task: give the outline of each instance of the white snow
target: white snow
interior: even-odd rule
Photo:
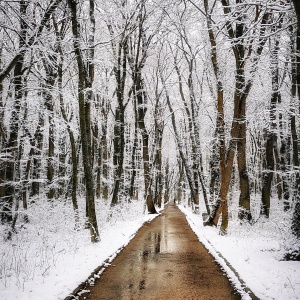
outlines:
[[[203,222],[200,215],[193,214],[190,208],[179,206],[186,215],[188,222],[193,230],[200,240],[214,257],[216,261],[220,264],[238,290],[243,290],[242,280],[259,299],[266,300],[274,299],[279,300],[289,300],[300,299],[300,262],[296,261],[283,261],[282,259],[286,249],[291,248],[291,242],[297,243],[288,234],[287,222],[283,222],[279,225],[279,220],[260,220],[252,226],[248,224],[242,224],[231,222],[228,235],[224,236],[218,235],[218,228],[208,227],[203,227]],[[229,263],[237,273],[240,281],[227,265]],[[251,299],[244,293],[243,299]],[[274,226],[274,221],[277,221],[277,226]],[[286,246],[284,243],[290,243]],[[278,228],[281,224],[282,228]]]
[[[121,248],[129,242],[143,223],[151,220],[154,216],[143,214],[144,207],[142,202],[138,201],[133,203],[129,203],[115,209],[112,213],[112,218],[107,219],[109,206],[99,203],[97,207],[101,241],[95,244],[91,244],[88,230],[82,228],[78,231],[74,231],[73,213],[70,205],[62,202],[53,207],[49,204],[36,205],[29,208],[30,223],[23,225],[27,228],[18,228],[18,234],[14,235],[11,241],[0,242],[0,300],[52,300],[63,299],[81,283],[86,280],[96,267],[100,266],[108,258],[112,259]],[[217,228],[203,227],[201,215],[193,214],[189,207],[178,206],[186,214],[189,224],[200,240],[207,248],[224,270],[229,278],[240,292],[244,300],[251,299],[244,290],[244,282],[259,299],[267,300],[271,299],[284,300],[300,299],[300,262],[288,261],[281,260],[286,250],[292,248],[292,240],[288,233],[287,222],[280,223],[277,219],[266,221],[262,219],[253,225],[230,222],[229,234],[225,237],[219,235]],[[5,234],[3,225],[0,229],[1,236]],[[234,273],[227,264],[237,271],[238,277]]]
[[[112,219],[107,219],[109,206],[98,203],[98,222],[100,230],[101,241],[95,244],[90,243],[89,230],[83,229],[76,232],[74,228],[72,206],[56,203],[54,208],[48,207],[46,202],[39,208],[44,210],[37,212],[37,207],[28,210],[31,222],[25,225],[26,229],[19,229],[19,233],[14,236],[12,241],[1,241],[0,248],[0,300],[53,300],[64,299],[80,284],[86,280],[97,267],[102,265],[107,258],[113,258],[119,250],[129,243],[132,238],[143,224],[153,219],[156,215],[147,215],[143,213],[145,207],[141,201],[136,202],[118,207],[112,212]],[[2,225],[0,234],[4,234]],[[36,220],[33,216],[39,216]],[[40,220],[43,215],[43,222]]]

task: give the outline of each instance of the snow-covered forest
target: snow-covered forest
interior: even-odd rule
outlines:
[[[296,0],[99,0],[0,0],[0,7],[0,255],[0,290],[26,290],[28,282],[43,281],[63,259],[74,265],[67,259],[85,255],[93,268],[91,249],[100,246],[104,260],[132,235],[139,226],[171,201],[193,211],[193,216],[209,228],[213,227],[224,240],[247,234],[259,239],[260,235],[280,241],[272,249],[280,252],[278,260],[300,260],[300,2]],[[102,245],[110,246],[111,253]]]

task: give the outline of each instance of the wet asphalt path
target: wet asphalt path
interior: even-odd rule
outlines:
[[[227,278],[215,262],[213,258],[199,241],[190,228],[184,216],[176,206],[170,204],[160,215],[150,223],[145,224],[124,250],[122,250],[112,263],[104,272],[94,286],[89,288],[91,292],[83,295],[79,299],[105,300],[138,299],[145,300],[150,299],[157,300],[162,299],[175,300],[179,299],[208,300],[218,300],[241,299],[241,296],[234,291]]]

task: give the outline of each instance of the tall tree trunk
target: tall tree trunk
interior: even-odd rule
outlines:
[[[82,54],[79,43],[80,39],[80,25],[77,18],[77,2],[74,0],[67,0],[71,11],[73,42],[74,51],[76,56],[78,68],[78,90],[79,112],[80,129],[82,149],[82,155],[85,179],[86,199],[88,210],[88,221],[90,226],[91,241],[95,242],[99,241],[99,233],[95,209],[94,188],[94,183],[91,152],[91,130],[90,128],[91,124],[87,122],[90,111],[87,110],[91,107],[86,105],[84,89],[91,89],[91,82],[87,71],[84,64],[83,54]]]
[[[133,199],[135,196],[136,187],[135,186],[135,181],[137,173],[137,164],[136,159],[138,147],[138,122],[137,113],[136,98],[135,96],[133,100],[134,104],[134,113],[135,117],[134,132],[134,139],[131,157],[131,170],[132,170],[130,182],[130,187],[129,194],[131,199]]]
[[[295,112],[292,116],[291,125],[292,130],[293,150],[293,159],[294,165],[297,169],[296,174],[296,184],[295,188],[297,193],[295,207],[293,215],[292,226],[292,232],[300,239],[300,180],[299,167],[298,136],[296,128]],[[292,95],[294,99],[299,101],[300,97],[300,55],[299,57],[300,49],[300,2],[296,0],[293,0],[293,2],[297,18],[296,43],[296,48],[294,53],[296,58],[294,60],[292,78],[293,76],[292,85],[293,83],[292,91]]]
[[[73,132],[70,125],[70,120],[68,120],[66,112],[65,112],[62,89],[62,69],[62,56],[61,59],[61,63],[59,64],[58,71],[58,85],[60,94],[59,99],[60,97],[60,107],[63,118],[67,124],[67,131],[69,136],[71,148],[71,159],[72,165],[71,188],[71,193],[72,203],[74,211],[75,217],[75,227],[77,226],[79,219],[78,205],[77,198],[78,175],[78,168],[77,149],[76,140]]]
[[[183,87],[182,78],[178,64],[177,57],[177,52],[174,57],[174,66],[178,77],[179,89],[180,95],[184,105],[185,111],[187,115],[188,121],[188,130],[191,142],[191,147],[192,151],[191,155],[192,161],[192,166],[191,170],[192,174],[191,177],[192,181],[190,183],[193,188],[193,194],[192,198],[195,205],[199,206],[199,188],[198,167],[199,169],[198,157],[199,153],[196,151],[198,150],[196,146],[194,131],[194,126],[192,113],[189,107],[186,99],[184,95],[184,91]],[[189,65],[189,73],[188,84],[190,95],[190,104],[193,105],[194,97],[194,93],[192,83],[192,74],[193,62],[190,62],[187,57],[187,61]]]
[[[108,182],[109,167],[108,158],[109,158],[108,154],[107,135],[107,115],[106,113],[105,122],[102,126],[102,140],[101,145],[102,165],[102,190],[103,198],[106,200],[108,200],[109,189]]]
[[[115,116],[114,139],[114,155],[113,160],[115,169],[114,182],[114,187],[112,199],[111,204],[113,206],[117,204],[119,199],[119,195],[123,171],[124,155],[125,142],[124,129],[124,117],[123,96],[123,92],[122,95],[118,95],[123,99],[119,99],[121,106],[116,108]]]
[[[2,164],[5,174],[5,194],[1,202],[2,211],[1,214],[1,219],[2,223],[7,223],[12,221],[12,212],[13,202],[17,193],[14,182],[15,180],[15,174],[19,173],[20,161],[18,160],[19,156],[18,151],[18,143],[20,124],[21,102],[24,93],[23,86],[23,80],[22,76],[25,52],[22,54],[14,66],[14,72],[13,85],[14,91],[13,108],[10,120],[10,126],[9,124],[10,132],[9,137],[5,146],[6,152],[6,161]],[[28,25],[25,18],[28,5],[27,1],[20,1],[19,5],[20,23],[19,48],[25,47]]]
[[[208,1],[204,0],[204,4],[205,8],[208,31],[209,38],[211,47],[211,60],[213,67],[213,69],[217,84],[217,104],[216,133],[216,137],[219,142],[218,148],[220,179],[221,183],[220,186],[220,190],[219,199],[214,203],[210,212],[210,216],[204,223],[204,225],[217,225],[220,213],[222,212],[222,230],[224,234],[227,229],[228,223],[228,214],[227,195],[229,187],[231,176],[233,161],[233,151],[229,151],[228,155],[226,157],[225,140],[225,124],[224,103],[224,99],[223,84],[220,77],[219,70],[219,63],[217,53],[217,45],[212,22],[211,15],[209,14]],[[230,145],[234,151],[234,146],[231,140]],[[229,146],[229,150],[231,149]]]
[[[275,148],[277,148],[277,134],[276,111],[277,105],[280,101],[281,95],[279,89],[280,86],[279,81],[279,68],[278,64],[279,42],[279,37],[275,35],[276,40],[274,42],[273,49],[271,49],[271,63],[272,89],[272,93],[270,102],[269,113],[269,125],[267,130],[266,143],[266,169],[262,176],[263,181],[262,186],[262,214],[269,218],[270,208],[271,185],[275,169]],[[278,25],[274,25],[272,31],[275,32],[278,30]]]
[[[170,188],[169,182],[170,178],[169,174],[170,176],[169,167],[169,161],[168,158],[165,165],[164,184],[164,204],[168,203],[170,200],[170,195],[169,186]]]
[[[149,138],[149,134],[146,127],[145,121],[145,117],[147,110],[147,95],[142,76],[142,72],[147,56],[147,52],[152,36],[147,39],[143,23],[147,16],[145,6],[145,0],[141,1],[139,9],[137,13],[137,31],[136,39],[129,39],[125,41],[124,54],[126,53],[128,63],[130,67],[133,84],[133,94],[137,102],[137,123],[142,139],[142,155],[144,171],[144,188],[148,213],[152,214],[157,213],[153,202],[153,198],[150,187],[152,180],[150,172]]]
[[[150,188],[151,177],[150,172],[150,166],[149,143],[149,135],[146,127],[144,118],[146,113],[145,104],[145,99],[146,95],[142,80],[138,73],[134,74],[136,79],[135,83],[136,87],[135,95],[136,93],[138,108],[137,106],[138,113],[137,111],[138,119],[138,127],[140,131],[142,138],[142,153],[144,172],[144,187],[148,212],[148,213],[153,214],[157,213],[154,205],[153,198]]]
[[[233,163],[235,149],[237,149],[237,157],[240,183],[239,218],[241,219],[252,220],[250,209],[250,188],[246,162],[246,101],[253,84],[253,76],[257,69],[258,61],[267,40],[265,36],[266,25],[269,20],[269,13],[264,12],[261,21],[261,27],[259,31],[259,42],[254,55],[252,56],[254,39],[250,40],[250,44],[246,53],[246,48],[242,41],[245,29],[244,14],[238,10],[241,6],[237,5],[237,11],[236,23],[226,21],[226,28],[228,35],[231,40],[233,53],[235,58],[236,68],[235,82],[234,103],[234,112],[231,130],[231,138],[226,156],[224,156],[225,151],[225,147],[221,146],[220,154],[223,152],[220,159],[221,163],[221,186],[220,195],[221,199],[215,204],[211,214],[205,224],[217,224],[218,216],[222,209],[219,205],[223,204],[221,232],[226,233],[228,222],[227,194],[229,187]],[[252,76],[246,83],[245,74],[245,61],[252,57],[253,56],[252,67]],[[232,8],[227,0],[221,0],[226,17],[232,13]],[[261,12],[256,14],[255,20],[257,21]],[[244,2],[241,0],[236,0],[238,5]]]
[[[125,112],[124,99],[125,85],[127,74],[127,65],[126,48],[127,38],[124,37],[125,33],[123,31],[121,40],[117,47],[114,41],[112,39],[112,47],[114,54],[117,59],[116,65],[114,67],[114,73],[117,85],[116,91],[117,99],[117,106],[115,112],[114,137],[113,143],[114,145],[113,163],[114,165],[114,186],[113,188],[111,205],[113,206],[117,204],[119,199],[119,195],[121,187],[121,183],[123,171],[124,158],[125,144]],[[108,27],[111,37],[113,37],[114,33],[111,25],[109,23]]]
[[[44,93],[45,106],[47,111],[48,121],[48,144],[47,167],[47,199],[52,200],[55,194],[55,190],[53,181],[54,177],[54,153],[55,149],[54,142],[54,115],[53,94],[52,96],[57,75],[57,70],[53,69],[57,67],[57,61],[51,57],[49,57],[44,60],[44,64],[46,73],[46,80],[43,95]]]
[[[4,119],[4,112],[3,93],[3,82],[0,82],[0,151],[2,152],[3,147],[5,146],[7,137],[6,138],[5,130],[5,126],[3,121]],[[5,197],[5,169],[2,161],[0,159],[0,208],[1,210],[2,206],[3,197]],[[0,55],[0,68],[2,68],[2,59],[3,45],[1,42]]]
[[[105,87],[106,92],[104,97],[103,98],[101,106],[102,118],[102,129],[101,146],[102,168],[102,194],[104,199],[108,201],[109,191],[108,177],[109,175],[109,161],[108,140],[107,134],[108,130],[108,117],[110,110],[111,105],[109,100],[108,93],[108,87],[109,83],[108,78],[108,69],[106,69],[106,89]]]
[[[167,103],[171,116],[172,126],[173,128],[176,141],[179,154],[183,164],[186,176],[189,186],[191,194],[191,198],[192,198],[194,203],[196,203],[195,195],[192,177],[192,173],[189,167],[185,156],[184,153],[182,142],[178,133],[174,112],[171,103],[168,91],[165,84],[162,74],[160,74],[163,87],[166,95],[166,99]]]
[[[23,199],[23,193],[27,186],[26,185],[26,177],[22,173],[23,173],[21,169],[21,162],[24,151],[25,137],[26,136],[25,131],[25,123],[27,119],[28,111],[26,100],[27,93],[25,92],[24,98],[21,100],[25,100],[24,115],[22,119],[22,121],[20,121],[20,137],[17,162],[19,162],[19,167],[14,171],[16,172],[15,177],[15,182],[19,184],[20,185],[19,190],[16,194],[15,197],[15,205],[13,217],[11,226],[11,230],[8,233],[8,239],[10,239],[12,235],[13,231],[14,233],[19,213],[20,202],[23,200],[23,208],[27,210],[27,199]],[[28,221],[28,218],[25,212],[24,217],[25,222]],[[23,83],[23,88],[25,88],[25,79]]]
[[[180,204],[182,200],[183,188],[183,182],[184,168],[182,163],[179,159],[178,164],[178,173],[179,175],[177,189],[175,198],[175,202],[177,202],[177,204]]]
[[[158,205],[158,207],[161,207],[162,201],[162,192],[163,188],[162,181],[162,144],[164,125],[162,120],[161,119],[161,108],[159,102],[159,97],[156,97],[157,101],[156,100],[155,113],[155,141],[154,162],[155,170],[156,172],[154,190],[154,203]]]
[[[40,190],[41,164],[42,156],[43,152],[44,140],[44,120],[43,113],[39,111],[38,123],[34,137],[34,138],[36,142],[36,146],[34,148],[33,160],[32,165],[32,180],[31,195],[34,196],[39,194]],[[43,106],[39,108],[42,110]]]
[[[288,136],[284,136],[283,123],[283,119],[282,112],[279,112],[279,132],[280,136],[281,144],[279,151],[279,168],[277,168],[281,171],[282,175],[281,176],[282,194],[284,206],[284,210],[286,211],[290,209],[290,194],[288,180],[286,170],[287,172],[287,166],[289,165],[288,160],[289,151],[290,145],[290,134],[289,132]]]

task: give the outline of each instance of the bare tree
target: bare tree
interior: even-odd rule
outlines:
[[[294,7],[297,19],[296,42],[295,56],[293,60],[294,61],[293,68],[292,96],[296,98],[299,102],[300,90],[300,59],[299,55],[300,51],[300,5],[299,1],[292,0]],[[296,189],[297,193],[296,198],[296,202],[293,216],[292,229],[293,233],[300,239],[300,175],[298,170],[296,176]],[[293,149],[293,162],[295,167],[298,168],[300,164],[299,165],[298,146],[298,134],[296,130],[296,123],[295,116],[293,116],[291,122],[292,129]]]
[[[92,79],[89,74],[86,65],[80,45],[80,23],[78,22],[77,9],[77,2],[73,0],[67,0],[71,11],[71,15],[73,39],[73,46],[76,57],[78,69],[78,91],[79,113],[80,128],[82,149],[82,156],[84,169],[86,194],[87,211],[88,215],[87,214],[90,229],[91,241],[95,242],[99,241],[99,234],[97,220],[95,210],[94,187],[94,183],[91,149],[92,148],[91,141],[90,105],[89,100],[91,100],[91,89]],[[85,95],[85,91],[87,88],[87,95]]]

